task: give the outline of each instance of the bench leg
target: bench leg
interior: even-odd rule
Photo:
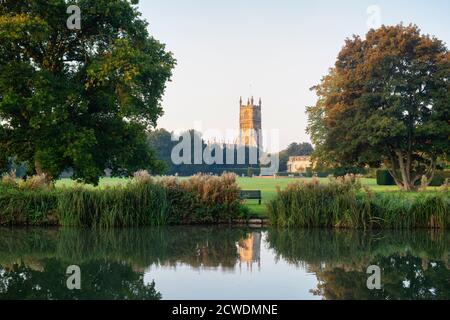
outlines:
[[[263,204],[262,203],[260,198],[259,201],[259,205]]]

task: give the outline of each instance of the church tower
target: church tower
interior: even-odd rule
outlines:
[[[255,147],[261,150],[262,148],[262,111],[261,113],[262,104],[261,97],[259,100],[258,104],[254,104],[254,98],[248,99],[246,104],[243,104],[242,97],[240,99],[240,122],[239,145],[250,147]]]

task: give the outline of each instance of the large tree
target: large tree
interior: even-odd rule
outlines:
[[[309,129],[313,142],[317,147],[316,154],[319,160],[340,165],[385,165],[393,176],[398,186],[405,190],[413,190],[424,174],[431,181],[435,171],[437,158],[450,152],[450,54],[444,43],[434,37],[422,34],[416,26],[397,25],[369,31],[365,39],[356,36],[347,40],[337,59],[335,66],[319,85],[313,88],[317,93],[319,99],[316,105],[308,108]]]
[[[165,50],[165,46],[148,34],[148,24],[141,18],[136,6],[139,1],[113,0],[83,0],[73,1],[81,10],[81,29],[69,29],[67,25],[69,2],[64,0],[37,1],[33,0],[3,0],[0,9],[0,161],[12,156],[21,161],[28,161],[33,172],[44,173],[56,179],[62,170],[69,168],[74,169],[75,178],[95,184],[105,168],[110,168],[116,175],[129,173],[140,168],[157,170],[158,164],[146,142],[146,132],[156,125],[157,120],[163,113],[160,102],[175,63],[171,53]]]

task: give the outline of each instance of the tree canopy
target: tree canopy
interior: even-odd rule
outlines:
[[[136,6],[139,1],[113,0],[80,0],[76,3],[81,11],[81,30],[72,30],[67,27],[67,9],[69,4],[64,0],[32,1],[3,0],[0,9],[0,160],[3,166],[8,158],[15,157],[19,161],[28,161],[31,170],[55,178],[65,169],[72,168],[75,174],[75,178],[86,182],[97,183],[105,168],[111,168],[113,175],[123,175],[139,169],[159,170],[159,165],[147,143],[146,132],[155,126],[163,111],[160,102],[176,62],[171,53],[166,51],[165,46],[151,36],[147,31],[148,25],[140,16]]]
[[[450,54],[445,44],[436,38],[428,35],[423,35],[416,25],[383,26],[382,28],[369,31],[364,40],[358,36],[346,40],[345,45],[339,54],[334,68],[322,80],[320,84],[313,88],[318,96],[317,105],[308,108],[309,124],[308,130],[316,147],[316,157],[324,162],[341,165],[378,166],[384,163],[399,186],[406,190],[413,190],[424,174],[430,182],[435,172],[437,159],[450,152]]]

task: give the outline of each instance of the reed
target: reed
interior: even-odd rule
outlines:
[[[58,199],[58,193],[54,190],[21,190],[13,188],[0,188],[0,225],[57,225],[58,223],[57,205]]]
[[[176,224],[204,224],[215,223],[241,217],[243,212],[239,197],[239,189],[234,175],[226,174],[220,177],[201,175],[196,176],[184,181],[173,178],[154,179],[147,172],[140,171],[134,177],[128,184],[98,189],[75,184],[74,187],[57,189],[52,186],[44,184],[43,179],[37,178],[21,183],[12,183],[10,178],[5,178],[5,183],[0,184],[0,225],[14,224],[19,225],[30,225],[51,224],[67,226],[100,228],[131,227]]]
[[[450,228],[450,198],[448,193],[442,192],[431,194],[422,194],[412,197],[404,193],[398,194],[378,193],[374,194],[367,190],[362,190],[358,179],[348,178],[332,179],[328,185],[322,185],[315,181],[311,183],[300,183],[291,185],[282,191],[278,190],[277,197],[268,204],[269,219],[273,225],[284,227],[295,227],[312,228],[316,227],[335,228],[375,229],[375,228],[398,229],[427,228],[434,229]]]
[[[166,224],[168,209],[168,204],[165,190],[159,185],[152,183],[143,183],[135,184],[131,183],[124,187],[116,187],[103,189],[101,190],[97,189],[75,188],[63,191],[58,198],[58,210],[60,217],[61,224],[65,226],[80,226],[105,228],[122,227],[130,227],[156,225],[162,225]]]

